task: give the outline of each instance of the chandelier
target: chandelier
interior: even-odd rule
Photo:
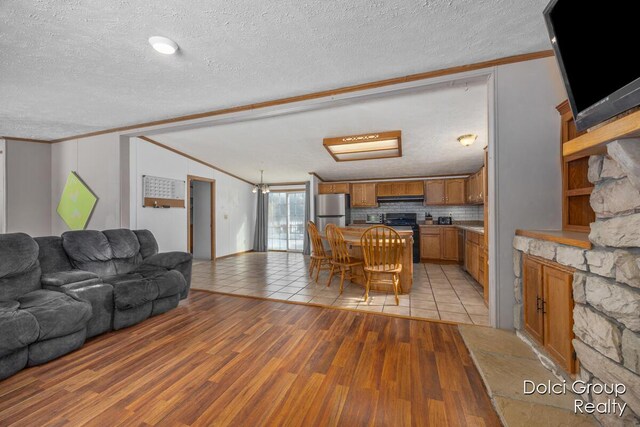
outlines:
[[[261,191],[262,194],[266,194],[270,192],[269,186],[263,182],[263,176],[264,170],[261,170],[261,177],[260,184],[254,185],[254,186],[252,190],[253,193],[258,193],[256,192]]]

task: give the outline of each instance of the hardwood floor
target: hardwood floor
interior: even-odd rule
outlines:
[[[246,426],[269,425],[418,426],[501,425],[456,326],[349,311],[320,308],[193,291],[179,308],[130,328],[101,336],[88,342],[78,351],[39,367],[27,369],[0,383],[0,425],[191,425],[198,426],[221,425]]]

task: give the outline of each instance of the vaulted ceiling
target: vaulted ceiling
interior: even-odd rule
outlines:
[[[541,13],[548,0],[394,0],[304,1],[206,0],[147,2],[120,0],[107,1],[7,0],[0,3],[0,135],[46,139],[54,139],[77,134],[311,92],[541,50],[550,48]],[[153,51],[146,41],[152,34],[170,37],[180,45],[179,55],[165,57]]]
[[[310,172],[315,172],[325,180],[339,180],[437,175],[475,172],[483,163],[483,147],[487,145],[488,120],[487,113],[488,97],[486,79],[475,78],[434,86],[316,110],[161,134],[153,134],[151,139],[210,163],[252,182],[259,181],[261,168],[265,170],[265,179],[269,182],[296,182],[308,180]],[[323,146],[323,138],[385,131],[402,130],[402,157],[350,162],[336,162]],[[463,147],[457,140],[457,136],[470,133],[478,135],[477,141],[471,147]]]

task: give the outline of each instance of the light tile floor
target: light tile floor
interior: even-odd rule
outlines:
[[[371,312],[387,313],[429,319],[438,319],[468,324],[489,325],[488,310],[484,303],[481,286],[457,265],[414,264],[414,283],[409,295],[400,295],[400,305],[395,304],[394,295],[372,291],[368,301],[363,301],[364,289],[358,285],[345,282],[343,294],[339,295],[339,277],[334,277],[331,287],[327,287],[328,271],[323,270],[317,283],[308,276],[309,258],[297,253],[269,252],[265,253],[249,253],[222,259],[215,262],[195,262],[193,267],[192,288],[224,293],[277,299],[339,307],[344,307]]]

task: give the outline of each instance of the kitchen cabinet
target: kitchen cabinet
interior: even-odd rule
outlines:
[[[423,181],[400,181],[396,182],[383,182],[377,183],[377,196],[380,197],[403,196],[422,196],[424,193],[424,188]]]
[[[561,265],[531,256],[525,255],[523,259],[523,289],[524,329],[531,337],[544,347],[548,354],[569,372],[574,374],[576,369],[575,356],[572,344],[573,335],[573,309],[574,305],[572,289],[573,275],[573,270]]]
[[[377,201],[376,188],[376,183],[355,183],[351,185],[351,207],[378,207]]]
[[[452,205],[461,205],[465,204],[465,179],[446,179],[445,182],[445,204]]]
[[[318,185],[318,194],[349,194],[349,183],[322,183]]]
[[[451,260],[456,261],[459,259],[458,254],[458,230],[455,228],[443,228],[441,231],[441,258],[445,260]]]
[[[466,204],[484,204],[484,192],[485,170],[484,165],[479,171],[473,174],[467,178],[465,183],[466,189]]]
[[[485,280],[480,278],[480,271],[484,272],[485,268],[480,266],[481,260],[480,261],[481,249],[482,249],[481,244],[484,240],[481,234],[466,230],[465,235],[465,247],[464,266],[466,271],[479,283]]]
[[[437,180],[427,180],[425,184],[425,205],[445,205],[445,187],[444,180],[439,179]]]
[[[425,183],[425,205],[465,205],[465,179],[437,179],[435,180],[427,180]]]
[[[420,227],[420,259],[442,261],[459,261],[458,236],[458,229],[454,227],[430,226],[432,227]]]

